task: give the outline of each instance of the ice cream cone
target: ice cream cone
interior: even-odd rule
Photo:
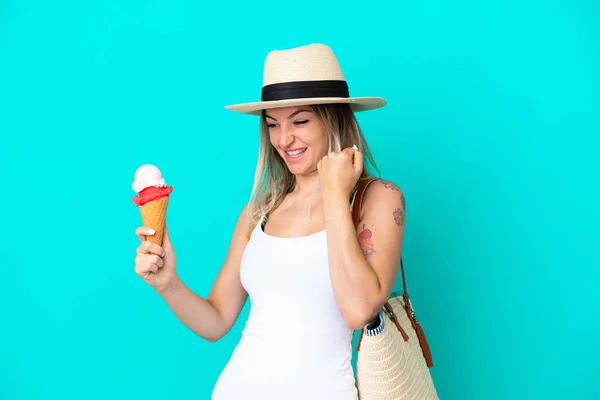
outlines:
[[[146,164],[141,166],[136,170],[132,187],[138,194],[132,198],[133,202],[140,210],[143,225],[154,230],[156,234],[147,236],[146,240],[162,246],[163,238],[166,222],[167,207],[173,187],[166,184],[161,172],[156,166],[150,164]]]
[[[155,230],[155,234],[147,236],[147,240],[162,246],[162,244],[166,220],[167,209],[170,196],[166,196],[147,203],[139,207],[143,225],[151,228]]]

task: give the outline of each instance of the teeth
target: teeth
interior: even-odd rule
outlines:
[[[287,151],[286,153],[291,156],[296,156],[304,152],[307,149],[302,149],[298,150],[292,151]]]

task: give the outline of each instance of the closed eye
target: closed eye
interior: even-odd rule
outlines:
[[[309,122],[309,120],[299,120],[294,122],[294,125],[301,125],[305,124]],[[270,129],[276,128],[279,125],[275,123],[266,124],[268,125],[266,126]]]

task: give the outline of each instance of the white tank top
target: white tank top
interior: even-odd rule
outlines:
[[[326,236],[326,230],[307,236],[295,238],[281,238],[268,235],[262,229],[263,218],[252,233],[243,255],[240,268],[241,281],[249,296],[251,307],[240,341],[213,389],[212,400],[303,400],[316,398],[331,400],[357,400],[357,395],[351,362],[353,331],[345,325],[333,293],[329,270]]]

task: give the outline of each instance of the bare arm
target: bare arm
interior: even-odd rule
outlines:
[[[366,193],[363,204],[360,223],[355,229],[347,199],[328,199],[325,204],[326,225],[331,278],[335,296],[347,326],[354,329],[362,329],[369,321],[375,317],[389,296],[396,280],[400,259],[404,229],[405,207],[403,194],[397,186],[389,182],[376,181],[372,183]]]
[[[227,255],[223,265],[207,298],[203,298],[196,294],[177,277],[165,288],[158,292],[181,322],[198,335],[211,342],[215,342],[228,333],[238,317],[248,296],[240,281],[240,263],[243,252],[249,239],[250,231],[245,207],[239,218],[232,237]]]

